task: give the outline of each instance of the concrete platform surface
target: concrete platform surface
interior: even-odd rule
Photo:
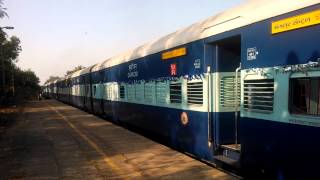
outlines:
[[[234,179],[236,178],[198,161],[188,156],[171,149],[125,129],[100,118],[54,100],[45,100],[38,102],[28,102],[24,107],[23,111],[14,124],[7,128],[0,136],[0,179],[225,179]]]

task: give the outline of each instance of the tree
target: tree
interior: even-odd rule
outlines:
[[[0,55],[1,69],[0,67],[1,72],[0,77],[1,82],[0,104],[6,104],[9,99],[20,99],[18,100],[31,99],[37,97],[41,89],[39,85],[39,79],[33,71],[29,70],[22,70],[16,66],[18,56],[22,50],[20,43],[21,43],[19,38],[15,36],[9,37],[7,35],[0,27]],[[0,0],[0,19],[8,16],[6,10],[3,6],[3,0]]]
[[[6,8],[3,7],[3,0],[0,0],[0,18],[8,17],[8,15],[6,11]]]
[[[0,96],[6,96],[8,92],[10,85],[11,87],[10,81],[12,81],[12,74],[13,74],[16,67],[17,58],[19,55],[22,49],[20,45],[20,41],[18,37],[14,36],[8,38],[6,33],[0,28],[0,53],[1,69],[1,73],[0,78],[2,83],[1,84],[1,92]]]
[[[3,42],[2,43],[2,48],[3,58],[8,61],[12,61],[12,63],[16,63],[18,61],[17,58],[22,49],[20,45],[20,43],[21,43],[19,38],[15,36],[11,36],[9,40],[7,39]]]
[[[39,93],[40,93],[41,88],[39,84],[40,83],[39,79],[33,71],[29,69],[27,70],[21,70],[20,68],[16,68],[15,73],[15,84],[16,94],[19,100],[24,100],[33,99],[37,98]]]
[[[66,76],[73,73],[77,71],[85,68],[85,67],[81,65],[77,65],[79,66],[76,66],[73,70],[67,71],[65,76]]]

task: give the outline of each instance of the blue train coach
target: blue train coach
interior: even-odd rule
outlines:
[[[227,168],[239,169],[245,177],[255,177],[259,176],[274,179],[319,178],[318,170],[320,159],[320,117],[320,70],[319,66],[320,56],[320,0],[288,0],[272,1],[249,1],[243,4],[139,47],[77,72],[59,81],[48,84],[47,92],[54,97],[61,97],[63,101],[96,114],[107,116],[115,122],[130,124],[165,138],[170,146],[191,154],[200,159]]]

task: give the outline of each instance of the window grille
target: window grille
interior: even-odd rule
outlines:
[[[119,85],[114,83],[113,83],[112,87],[113,85],[113,100],[118,100],[119,98]]]
[[[125,86],[124,85],[120,85],[119,88],[120,93],[119,91],[120,97],[121,99],[125,99]]]
[[[233,108],[237,106],[240,106],[240,94],[241,89],[240,85],[240,81],[238,81],[237,90],[236,89],[236,80],[235,76],[229,76],[221,78],[220,83],[220,102],[221,106],[231,108]],[[240,80],[240,77],[239,78]]]
[[[203,103],[203,82],[188,82],[187,85],[187,96],[188,104],[193,104],[202,105]]]
[[[106,85],[107,96],[107,100],[112,100],[112,93],[113,95],[112,90],[112,85],[108,84],[109,85]]]
[[[133,84],[128,84],[127,87],[127,97],[129,101],[134,101],[135,99],[135,85]]]
[[[164,82],[157,82],[156,85],[156,99],[157,103],[160,103],[165,104],[166,102],[166,92],[167,84]]]
[[[139,83],[135,85],[135,99],[138,101],[143,101],[144,95],[143,96],[144,92],[144,85],[143,83]]]
[[[182,95],[181,91],[182,93],[181,83],[173,82],[171,82],[170,85],[170,103],[181,103],[182,101]]]
[[[270,113],[273,111],[274,93],[274,80],[272,79],[263,79],[259,80],[245,80],[244,83],[244,109],[248,111],[257,111],[266,113]]]
[[[145,102],[150,103],[154,102],[153,101],[153,83],[145,83],[144,94],[144,98]]]

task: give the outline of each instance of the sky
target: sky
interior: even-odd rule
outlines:
[[[220,12],[243,2],[245,0],[59,0],[4,0],[4,6],[7,10],[9,18],[0,19],[0,26],[14,26],[15,30],[5,30],[10,36],[14,35],[19,37],[21,41],[22,51],[18,59],[18,66],[23,69],[32,69],[40,79],[42,85],[50,76],[64,76],[65,72],[79,65],[86,66],[101,62],[109,58],[175,31],[207,18]]]

